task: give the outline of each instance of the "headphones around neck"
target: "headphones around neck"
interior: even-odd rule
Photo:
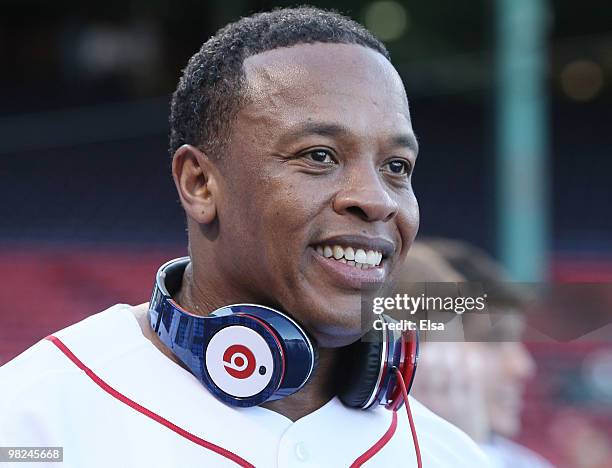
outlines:
[[[158,271],[149,308],[150,324],[161,340],[213,395],[228,404],[241,407],[254,406],[293,394],[304,386],[312,374],[317,362],[317,347],[302,327],[286,314],[265,306],[253,304],[235,304],[222,307],[204,317],[190,314],[171,298],[180,288],[184,271],[190,260],[188,256],[166,262]],[[371,330],[377,338],[373,341],[359,340],[343,349],[339,377],[344,384],[338,395],[346,406],[367,409],[376,404],[382,404],[396,411],[403,403],[402,390],[397,380],[396,371],[401,374],[409,392],[415,373],[418,354],[418,336],[416,332],[402,332],[383,325],[381,331]],[[394,322],[392,318],[381,314],[380,320],[387,323]]]

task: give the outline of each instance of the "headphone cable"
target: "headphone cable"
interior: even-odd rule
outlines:
[[[414,423],[409,403],[408,394],[404,379],[402,374],[397,367],[394,367],[397,376],[397,380],[401,388],[404,401],[414,444],[417,461],[418,468],[422,468],[422,463],[420,450],[418,440]],[[394,411],[397,411],[397,407]]]

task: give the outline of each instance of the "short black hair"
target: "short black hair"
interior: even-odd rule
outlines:
[[[230,124],[240,107],[244,82],[243,61],[250,56],[274,49],[306,43],[336,43],[361,45],[377,51],[390,61],[388,52],[383,44],[364,27],[355,21],[334,11],[305,6],[303,7],[278,9],[245,17],[224,27],[202,45],[201,49],[189,60],[172,98],[170,118],[169,152],[171,157],[182,144],[191,144],[198,147],[216,159],[220,158],[229,133]]]

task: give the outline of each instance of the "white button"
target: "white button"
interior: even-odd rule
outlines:
[[[300,442],[295,445],[295,452],[296,458],[300,461],[304,462],[308,460],[308,451],[305,444],[302,442]]]

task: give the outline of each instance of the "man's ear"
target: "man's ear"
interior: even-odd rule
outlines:
[[[215,220],[217,213],[216,206],[218,194],[218,181],[219,173],[216,167],[206,154],[194,146],[185,144],[175,152],[172,162],[172,171],[173,177],[181,203],[188,217],[200,224],[208,224]]]

